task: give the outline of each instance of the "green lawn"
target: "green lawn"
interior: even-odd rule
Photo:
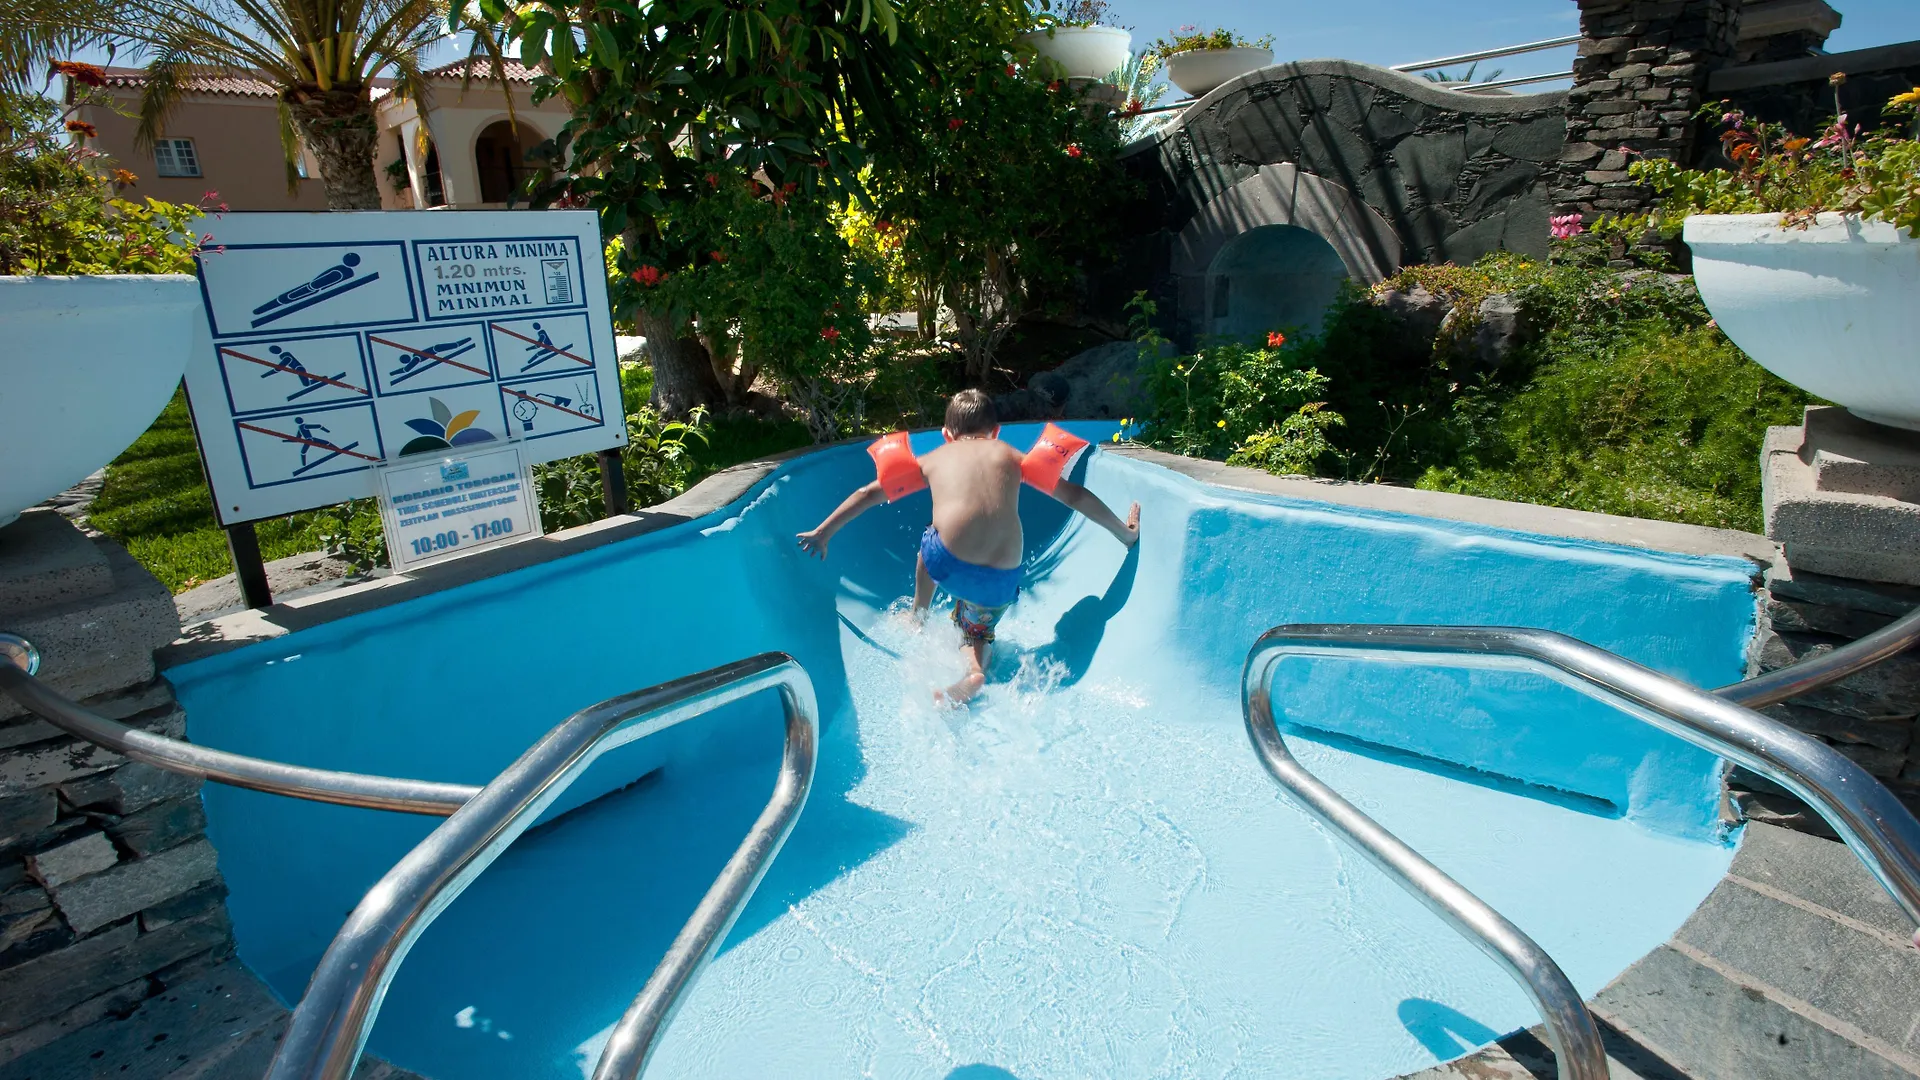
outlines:
[[[224,533],[215,522],[210,492],[204,478],[183,393],[178,393],[147,432],[109,466],[101,493],[89,511],[92,524],[124,545],[136,558],[176,593],[233,571]],[[692,441],[689,455],[696,464],[693,481],[740,462],[808,445],[809,437],[804,423],[737,417],[709,422],[707,443]],[[263,558],[272,560],[322,548],[315,514],[305,513],[256,523]]]
[[[233,571],[224,534],[215,521],[210,493],[205,481],[183,393],[178,392],[150,429],[109,466],[102,491],[88,513],[93,526],[113,537],[175,593]],[[264,558],[271,560],[317,549],[321,544],[310,513],[258,522],[256,528]]]

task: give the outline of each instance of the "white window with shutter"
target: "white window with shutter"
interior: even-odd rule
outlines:
[[[165,138],[155,140],[154,150],[157,175],[163,177],[200,177],[201,171],[193,141],[188,138]]]

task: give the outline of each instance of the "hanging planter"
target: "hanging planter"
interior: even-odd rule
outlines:
[[[1862,219],[1859,214],[1819,213],[1807,227],[1782,227],[1780,214],[1689,215],[1682,233],[1693,255],[1694,276],[1701,298],[1723,332],[1759,364],[1802,389],[1846,407],[1861,419],[1920,432],[1920,240],[1892,222]]]
[[[1130,60],[1132,36],[1125,28],[1097,26],[1059,26],[1023,34],[1020,39],[1048,62],[1060,69],[1060,77],[1104,80]]]
[[[1233,79],[1272,64],[1273,54],[1270,48],[1245,46],[1236,46],[1223,49],[1208,49],[1174,54],[1166,60],[1167,78],[1191,97],[1200,97]]]
[[[0,526],[13,521],[21,511],[67,489],[112,460],[144,432],[170,400],[181,378],[201,320],[197,280],[189,275],[102,275],[84,276],[0,277],[0,384],[6,386],[7,416],[0,428]]]

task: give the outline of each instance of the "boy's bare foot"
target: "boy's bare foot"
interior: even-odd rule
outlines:
[[[985,682],[984,673],[972,672],[945,690],[934,690],[935,705],[956,709],[963,707],[978,695]]]

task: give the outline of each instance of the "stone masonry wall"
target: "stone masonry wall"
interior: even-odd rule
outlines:
[[[1820,690],[1761,711],[1825,741],[1862,766],[1920,814],[1920,680],[1920,653],[1909,652]],[[1920,604],[1920,588],[1794,571],[1782,566],[1767,575],[1764,615],[1752,675],[1774,670],[1871,633]],[[1824,823],[1784,790],[1744,770],[1735,770],[1730,782],[1745,812],[1754,819],[1832,836]]]
[[[0,1066],[91,1023],[128,1013],[141,1002],[231,955],[233,942],[214,850],[207,839],[198,782],[132,761],[62,733],[0,694]],[[20,634],[44,650],[44,680],[106,717],[174,738],[184,735],[184,716],[166,683],[155,678],[151,651],[178,634],[178,622],[166,589],[108,540],[90,540],[50,511],[31,511],[0,532],[0,629]]]
[[[1582,38],[1574,65],[1574,84],[1568,95],[1567,142],[1557,169],[1556,198],[1559,213],[1579,212],[1589,221],[1602,214],[1642,212],[1652,204],[1653,192],[1632,182],[1626,171],[1633,155],[1692,161],[1700,126],[1692,116],[1704,101],[1710,73],[1733,59],[1741,0],[1579,0]]]

